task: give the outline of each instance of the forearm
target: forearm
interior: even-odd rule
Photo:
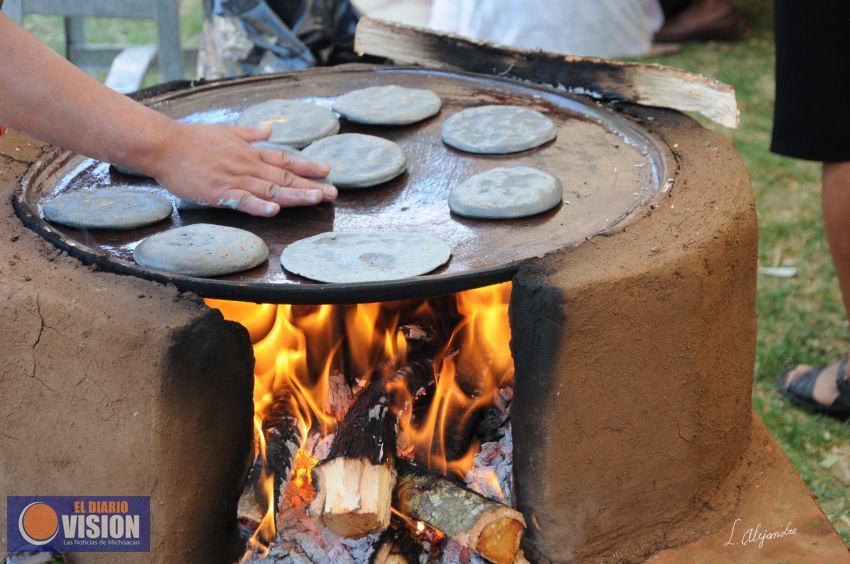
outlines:
[[[0,123],[44,141],[82,153],[102,161],[119,163],[134,168],[145,169],[158,158],[157,153],[172,132],[173,122],[160,114],[104,87],[26,32],[5,15],[0,15]]]

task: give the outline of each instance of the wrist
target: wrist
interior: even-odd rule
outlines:
[[[182,129],[185,125],[156,112],[151,111],[157,118],[150,120],[149,129],[143,133],[134,137],[141,142],[124,155],[120,157],[123,165],[148,175],[157,179],[167,167],[167,160],[170,153],[169,149],[179,146]]]

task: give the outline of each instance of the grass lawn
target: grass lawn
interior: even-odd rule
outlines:
[[[742,115],[742,128],[730,132],[750,172],[756,196],[761,236],[759,259],[762,266],[796,266],[798,275],[789,279],[760,276],[758,294],[759,329],[753,397],[754,408],[818,498],[820,505],[846,541],[850,545],[850,426],[791,407],[774,390],[776,375],[797,362],[823,364],[835,361],[848,350],[848,328],[820,219],[820,165],[772,155],[769,151],[774,89],[773,85],[772,0],[738,0],[749,27],[743,40],[732,43],[707,43],[688,45],[680,53],[651,59],[659,63],[698,72],[734,85]],[[150,42],[155,40],[154,23],[112,20],[91,20],[86,27],[91,42]],[[184,46],[197,46],[201,25],[200,0],[183,0],[181,6]],[[62,49],[61,23],[59,18],[28,16],[26,26],[56,49]]]

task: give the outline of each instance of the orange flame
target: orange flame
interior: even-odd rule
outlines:
[[[242,323],[248,330],[254,349],[254,393],[255,425],[260,429],[271,403],[287,394],[298,421],[304,444],[310,430],[315,429],[325,435],[334,431],[338,423],[330,408],[330,380],[333,369],[344,370],[351,380],[378,375],[387,378],[387,389],[394,401],[399,423],[400,441],[412,446],[416,459],[445,474],[450,472],[463,477],[472,466],[479,443],[460,440],[462,452],[449,452],[450,443],[458,451],[457,431],[469,428],[479,410],[491,404],[495,394],[513,378],[514,368],[509,346],[511,337],[508,319],[509,283],[456,293],[454,307],[460,319],[435,359],[433,393],[424,415],[413,416],[413,398],[406,380],[392,373],[407,361],[410,345],[397,327],[403,311],[413,320],[429,323],[447,315],[428,300],[417,302],[368,303],[349,306],[301,306],[247,303],[208,299],[206,304],[220,310],[226,319]],[[309,483],[311,469],[318,461],[302,449],[293,465],[293,478],[299,486]],[[274,508],[270,506],[253,542],[260,551],[265,541],[274,537]],[[263,475],[263,485],[272,492],[272,477]],[[265,442],[260,431],[260,453],[265,460]]]

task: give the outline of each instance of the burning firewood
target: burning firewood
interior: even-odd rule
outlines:
[[[418,466],[399,460],[397,464],[398,476],[392,505],[402,513],[438,529],[461,545],[469,548],[488,560],[498,564],[512,564],[517,558],[525,526],[524,518],[519,512],[496,501],[484,497],[453,482],[447,478],[433,474]]]
[[[365,389],[358,394],[339,426],[327,459],[313,469],[313,483],[317,493],[310,507],[311,515],[328,529],[341,536],[355,538],[386,529],[390,521],[392,492],[396,477],[395,467],[396,431],[395,419],[390,411],[383,378],[376,376]]]
[[[246,539],[250,538],[259,527],[267,511],[268,504],[272,504],[275,514],[279,503],[281,492],[285,490],[290,477],[293,463],[302,441],[297,418],[293,414],[293,407],[288,394],[283,394],[270,406],[262,426],[263,438],[265,442],[266,458],[262,457],[261,438],[255,434],[255,458],[247,479],[246,484],[238,503],[237,514],[242,534]],[[269,496],[264,490],[263,475],[272,474],[274,487],[272,499],[265,499]],[[263,539],[266,545],[272,539]]]
[[[274,476],[274,491],[273,506],[276,512],[282,492],[286,490],[296,456],[302,444],[303,436],[299,427],[299,420],[294,414],[294,407],[288,393],[276,399],[274,403],[270,406],[262,425],[266,443],[266,449],[267,467]]]

